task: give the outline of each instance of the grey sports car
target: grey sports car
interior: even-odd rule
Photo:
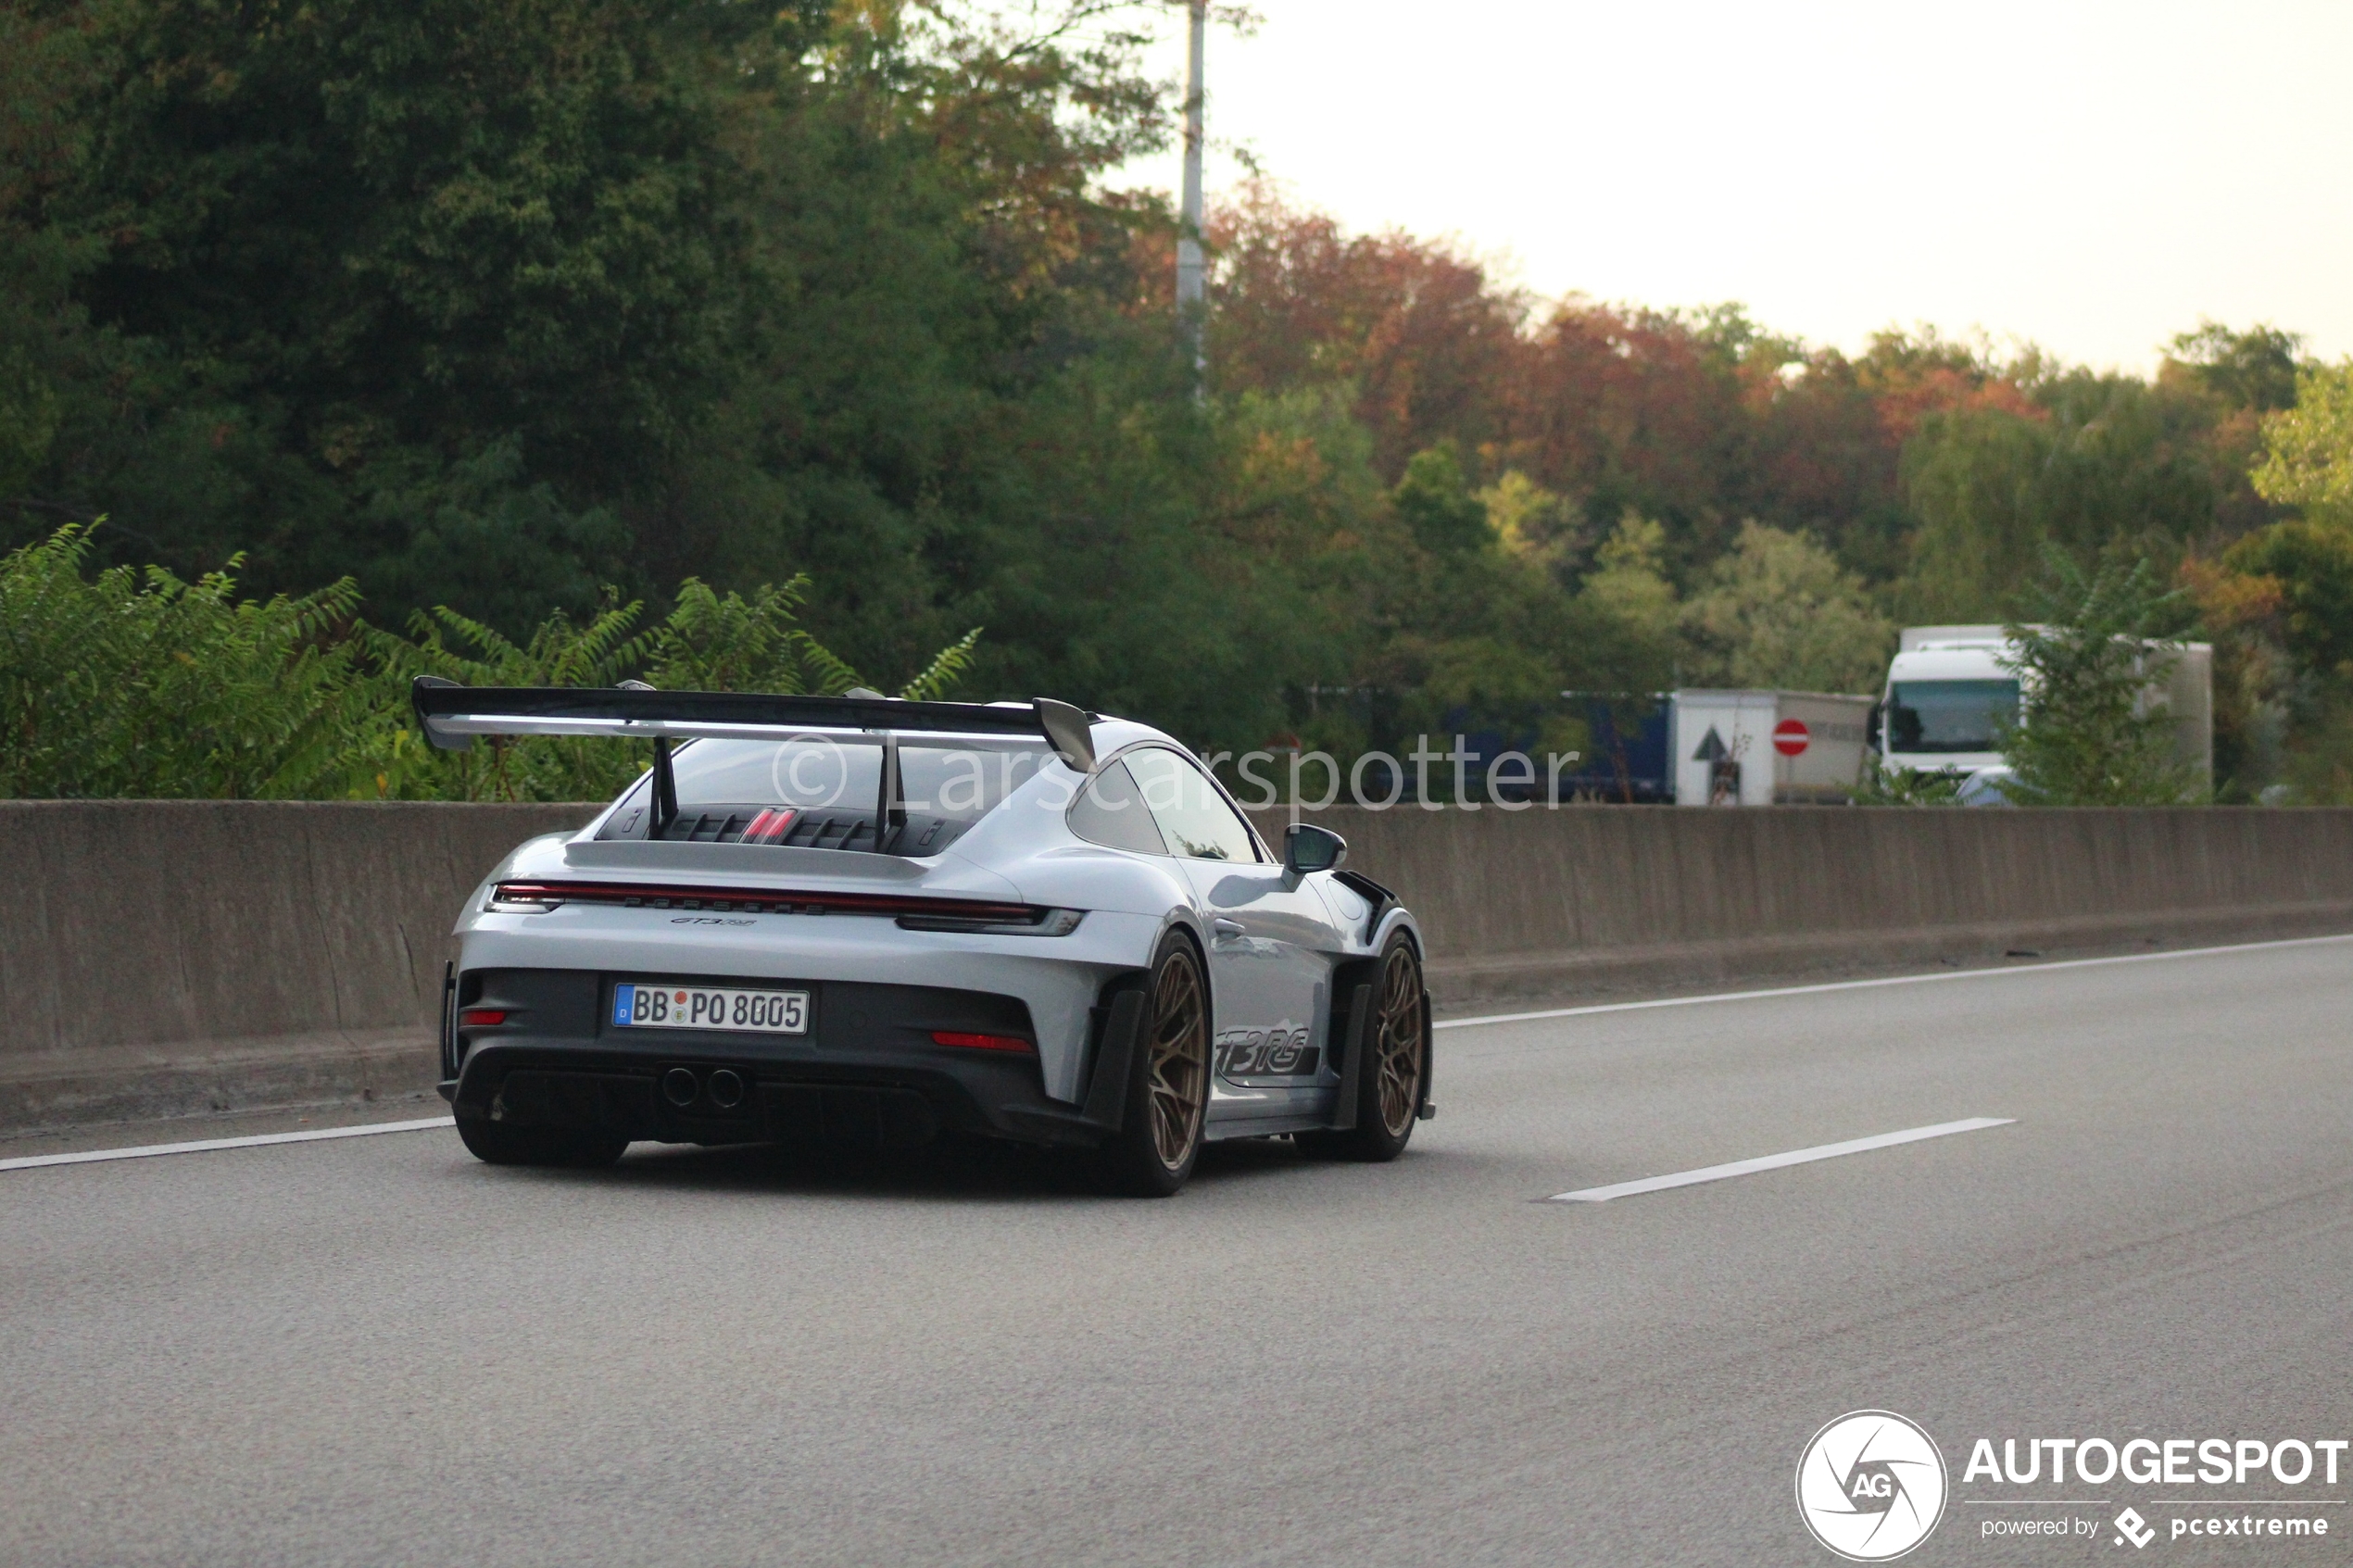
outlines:
[[[1079,1148],[1112,1189],[1164,1197],[1185,1183],[1205,1141],[1288,1135],[1312,1152],[1365,1161],[1395,1159],[1430,1108],[1430,1015],[1416,921],[1385,887],[1342,867],[1345,843],[1323,827],[1291,825],[1277,855],[1201,761],[1160,731],[1053,702],[974,704],[608,689],[469,688],[424,679],[412,695],[433,744],[461,748],[478,736],[588,735],[652,742],[653,765],[582,831],[527,840],[487,877],[460,916],[446,1000],[441,1083],[467,1148],[492,1163],[610,1164],[635,1140],[903,1148],[947,1130]]]

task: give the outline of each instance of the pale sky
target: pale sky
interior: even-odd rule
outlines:
[[[1665,306],[1741,300],[1769,328],[1853,350],[1877,327],[1919,322],[2034,341],[2072,361],[2146,371],[2166,339],[2206,317],[2300,330],[2324,357],[2353,350],[2353,3],[2043,0],[2042,4],[1595,3],[1592,0],[1256,0],[1266,24],[1250,39],[1213,31],[1209,44],[1210,192],[1232,187],[1242,169],[1217,144],[1245,144],[1300,204],[1330,210],[1352,228],[1452,236],[1535,291]],[[1174,154],[1131,169],[1127,182],[1176,188]],[[1182,76],[1182,31],[1172,26],[1164,65]]]

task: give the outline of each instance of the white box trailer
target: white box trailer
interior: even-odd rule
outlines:
[[[1844,803],[1852,798],[1861,776],[1874,697],[1870,696],[1786,691],[1686,689],[1672,693],[1668,740],[1675,771],[1675,800],[1678,805],[1767,805],[1778,803]]]

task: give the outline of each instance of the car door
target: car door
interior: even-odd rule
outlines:
[[[1326,1058],[1330,955],[1340,942],[1326,903],[1307,879],[1291,876],[1280,862],[1265,858],[1246,822],[1196,763],[1174,750],[1154,746],[1128,752],[1123,757],[1171,852],[1179,860],[1213,934],[1208,956],[1214,1026],[1215,1101],[1227,1102],[1224,1113],[1282,1114],[1293,1109],[1291,1092],[1315,1086]]]

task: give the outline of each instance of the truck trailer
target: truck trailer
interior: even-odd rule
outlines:
[[[1873,700],[1869,696],[1765,690],[1680,689],[1672,694],[1670,728],[1677,805],[1841,804],[1852,799],[1861,773]]]
[[[1904,628],[1885,682],[1874,749],[1886,768],[1963,775],[2007,766],[1997,743],[2000,729],[2020,722],[2022,696],[2020,674],[2013,666],[2019,648],[2000,625],[1944,625]],[[2142,700],[2143,711],[2164,709],[2174,723],[2175,758],[2194,768],[2201,783],[2210,783],[2212,765],[2211,645],[2150,643],[2143,651],[2149,678]]]

